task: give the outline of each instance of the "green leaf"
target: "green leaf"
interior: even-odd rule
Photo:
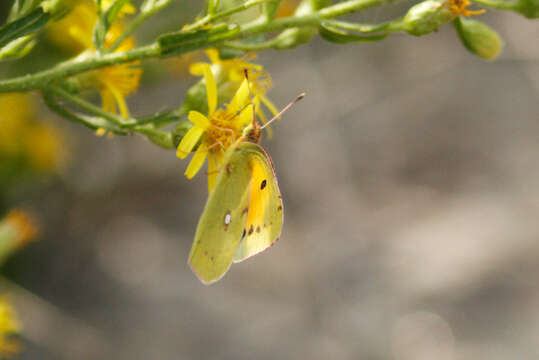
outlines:
[[[29,12],[37,7],[42,0],[15,0],[12,6],[8,17],[8,21],[13,21],[22,17],[26,16]]]
[[[3,47],[10,42],[20,37],[36,32],[45,26],[50,19],[50,15],[44,12],[42,8],[37,8],[27,15],[17,20],[6,24],[0,28],[0,47]]]
[[[219,6],[220,0],[208,0],[208,2],[207,13],[211,15],[216,13]]]
[[[281,3],[281,0],[272,0],[263,4],[263,13],[266,21],[272,21],[275,17]]]
[[[104,50],[106,35],[112,25],[117,18],[120,13],[122,9],[130,0],[117,0],[110,5],[105,11],[102,11],[101,2],[100,0],[98,2],[98,11],[99,17],[94,29],[93,39],[95,47],[100,50]]]
[[[10,60],[21,58],[25,56],[32,50],[36,43],[36,41],[32,35],[27,35],[13,40],[6,45],[0,49],[0,60],[12,59]]]
[[[349,33],[326,25],[320,25],[319,30],[320,36],[324,39],[330,42],[343,44],[353,42],[378,41],[384,39],[388,34],[373,35],[365,36],[358,35]]]
[[[235,25],[220,24],[208,29],[190,31],[180,31],[175,33],[171,33],[160,36],[157,40],[160,46],[162,56],[168,56],[180,54],[197,49],[210,46],[225,40],[236,33],[240,30],[239,26]]]

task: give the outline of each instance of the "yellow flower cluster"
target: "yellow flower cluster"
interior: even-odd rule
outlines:
[[[133,63],[115,65],[94,71],[84,78],[88,83],[99,91],[102,101],[103,110],[113,113],[119,113],[125,118],[129,117],[129,112],[125,98],[136,91],[139,85],[142,70],[139,66],[139,62],[131,62]],[[48,36],[51,41],[60,47],[70,52],[78,54],[87,51],[95,51],[93,40],[94,25],[98,22],[96,0],[78,0],[69,14],[49,27]],[[121,35],[126,27],[121,19],[112,25],[106,36],[104,48],[109,48]],[[122,52],[134,48],[135,44],[133,37],[127,37],[113,52]],[[132,5],[127,4],[122,8],[121,15],[134,13],[135,9]],[[112,4],[113,0],[104,0],[103,4],[105,9]]]
[[[22,94],[5,94],[0,96],[0,111],[3,115],[1,122],[0,133],[0,165],[13,161],[26,161],[28,166],[33,170],[42,171],[49,171],[54,169],[58,166],[62,159],[63,136],[60,130],[48,124],[43,123],[36,120],[35,106],[30,96]]]
[[[216,49],[209,49],[207,54],[212,64],[200,62],[192,64],[190,70],[192,74],[204,77],[208,107],[209,111],[207,116],[197,111],[189,111],[188,118],[193,126],[182,139],[177,149],[177,155],[181,160],[192,153],[193,149],[199,144],[185,172],[185,176],[190,179],[196,175],[208,158],[208,191],[212,191],[225,152],[234,142],[242,136],[243,130],[253,121],[253,108],[250,101],[250,93],[251,91],[256,114],[262,122],[266,122],[266,117],[258,105],[262,102],[273,114],[277,113],[276,108],[266,96],[266,91],[271,85],[270,78],[263,70],[261,65],[253,64],[243,59],[221,60]],[[218,94],[226,100],[231,99],[229,103],[218,109]],[[245,76],[245,71],[248,72],[249,80]]]

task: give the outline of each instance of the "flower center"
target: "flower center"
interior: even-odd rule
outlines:
[[[219,108],[210,119],[211,124],[206,133],[206,141],[209,147],[214,151],[221,149],[226,150],[241,134],[234,124],[229,113]]]

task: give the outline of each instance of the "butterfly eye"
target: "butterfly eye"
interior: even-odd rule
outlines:
[[[266,187],[267,183],[266,179],[265,179],[261,182],[260,189],[262,190]]]

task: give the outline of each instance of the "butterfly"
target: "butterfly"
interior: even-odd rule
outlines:
[[[259,145],[262,137],[262,129],[278,118],[296,102],[306,95],[302,94],[262,127],[253,117],[253,122],[244,131],[242,137],[227,149],[213,189],[209,196],[197,227],[188,262],[194,272],[204,284],[210,284],[222,278],[233,262],[239,262],[259,253],[273,245],[279,238],[283,224],[283,205],[273,164],[270,155]]]

